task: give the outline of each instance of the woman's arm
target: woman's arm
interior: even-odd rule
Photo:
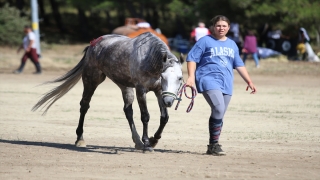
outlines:
[[[240,75],[247,84],[248,85],[246,89],[247,91],[248,89],[249,87],[252,91],[251,94],[255,94],[257,91],[253,83],[252,82],[250,77],[245,67],[243,66],[241,67],[236,67],[236,69]]]
[[[195,85],[195,77],[196,63],[194,62],[187,62],[188,78],[186,84],[187,86],[194,87]]]

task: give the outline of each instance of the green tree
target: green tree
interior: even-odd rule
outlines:
[[[317,32],[318,36],[320,31],[320,15],[319,11],[320,7],[320,1],[314,0],[281,0],[277,1],[271,0],[258,1],[252,0],[245,0],[249,2],[244,8],[246,9],[245,12],[246,17],[249,18],[254,17],[255,19],[263,17],[265,19],[273,19],[274,23],[281,24],[283,28],[286,26],[293,24],[299,26],[304,27],[310,32]],[[311,36],[316,33],[310,33]],[[233,0],[231,1],[237,1]]]
[[[316,30],[319,34],[320,30],[320,15],[319,11],[320,5],[320,0],[240,0],[226,0],[222,1],[218,0],[198,0],[196,2],[195,11],[199,13],[199,18],[203,18],[209,20],[213,16],[219,14],[223,14],[230,18],[231,21],[235,21],[240,23],[250,25],[252,29],[262,24],[267,22],[273,25],[279,26],[284,29],[290,25],[293,25],[305,27],[309,32],[313,32]]]
[[[212,17],[219,14],[226,15],[232,22],[236,22],[245,27],[254,29],[267,22],[271,24],[290,31],[297,31],[287,27],[305,27],[313,39],[320,31],[320,15],[319,11],[320,5],[320,0],[92,0],[88,1],[80,0],[39,0],[40,10],[44,22],[40,23],[41,32],[51,34],[45,37],[48,41],[50,37],[52,41],[59,42],[59,38],[62,39],[70,38],[76,41],[87,41],[103,34],[111,33],[114,28],[124,25],[125,18],[130,17],[136,17],[145,19],[151,24],[153,28],[160,28],[166,36],[171,37],[178,33],[188,37],[193,25],[194,27],[199,20],[203,21],[208,25]],[[17,2],[24,3],[23,12],[29,12],[30,8],[26,0],[15,1],[10,1],[12,6],[17,6]],[[1,25],[2,33],[8,31],[12,32],[10,28],[6,30]],[[0,0],[0,7],[8,1]],[[21,19],[18,12],[17,14],[14,21]],[[14,23],[1,19],[7,23]],[[16,23],[19,25],[26,23]],[[4,14],[9,12],[0,12]]]
[[[14,7],[9,7],[8,3],[1,8],[0,9],[0,25],[1,23],[0,30],[0,45],[18,45],[22,43],[23,31],[24,26],[26,25],[30,25],[30,22],[27,17],[20,17],[20,11]]]

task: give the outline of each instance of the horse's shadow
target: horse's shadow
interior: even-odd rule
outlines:
[[[14,140],[10,140],[0,139],[0,143],[4,143],[17,145],[36,146],[40,146],[67,150],[81,152],[90,152],[94,153],[111,154],[109,155],[116,154],[120,154],[125,152],[138,153],[143,153],[143,151],[141,150],[136,150],[135,148],[131,147],[126,147],[106,146],[88,145],[85,147],[76,147],[75,145],[71,144],[56,143],[50,142],[42,142],[30,141]],[[164,153],[185,154],[192,154],[203,155],[202,153],[186,151],[175,150],[159,149],[154,149],[154,152]]]

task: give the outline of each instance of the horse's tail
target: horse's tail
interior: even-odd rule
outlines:
[[[77,83],[80,79],[82,75],[83,70],[86,64],[86,54],[89,47],[88,45],[84,50],[84,55],[80,62],[72,69],[68,72],[62,76],[52,81],[45,82],[44,84],[54,83],[63,82],[62,84],[56,87],[48,92],[33,106],[32,111],[35,111],[44,104],[43,108],[46,107],[45,111],[43,113],[44,116],[48,110],[53,104],[54,103],[64,95],[77,84]]]

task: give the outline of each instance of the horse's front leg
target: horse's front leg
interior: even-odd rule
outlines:
[[[160,110],[161,115],[160,118],[160,124],[158,129],[154,135],[154,137],[149,138],[150,144],[153,148],[157,145],[158,141],[161,137],[163,130],[168,121],[169,118],[166,106],[164,105],[163,100],[161,94],[161,90],[159,91],[155,91],[155,94],[158,100],[158,102]]]
[[[124,102],[124,109],[123,107],[124,112],[129,124],[131,130],[133,142],[135,143],[135,148],[139,150],[141,150],[144,148],[144,144],[141,142],[139,134],[137,132],[134,122],[133,117],[133,113],[132,104],[134,100],[134,93],[133,88],[126,87],[119,84],[118,85],[122,91],[122,95]]]
[[[138,103],[140,108],[141,116],[141,120],[143,125],[143,129],[142,142],[144,143],[144,147],[143,150],[146,151],[152,152],[153,150],[153,149],[150,144],[148,134],[148,124],[150,117],[147,107],[146,100],[146,95],[147,91],[143,87],[139,86],[141,87],[137,86],[139,87],[136,87],[136,92]]]

